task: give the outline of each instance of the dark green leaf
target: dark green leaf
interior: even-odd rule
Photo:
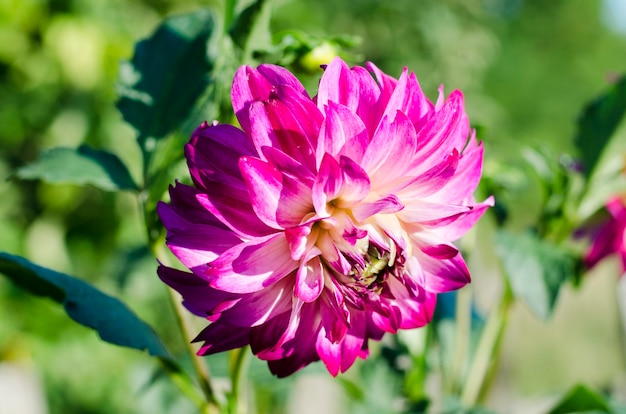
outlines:
[[[532,233],[515,234],[502,230],[496,234],[496,251],[500,258],[515,296],[524,300],[531,310],[540,318],[544,320],[550,316],[557,299],[562,284],[570,277],[574,277],[576,262],[571,254],[558,246],[540,239]]]
[[[50,183],[90,184],[104,190],[112,191],[121,190],[137,190],[137,186],[133,180],[127,168],[117,156],[109,152],[93,149],[88,146],[84,145],[77,149],[65,148],[54,148],[42,153],[38,160],[17,170],[16,176],[23,179],[40,179]]]
[[[153,143],[149,140],[162,138],[178,127],[188,116],[196,101],[204,92],[210,81],[210,73],[215,63],[208,53],[209,40],[216,33],[214,14],[206,10],[201,10],[166,19],[151,37],[138,43],[132,61],[121,64],[119,78],[119,93],[121,97],[117,104],[125,120],[139,132],[139,142],[144,152],[151,152]]]
[[[587,413],[611,413],[612,411],[609,404],[602,395],[581,384],[578,384],[571,389],[549,412],[549,414]]]
[[[587,177],[591,176],[603,151],[620,122],[626,112],[626,77],[623,77],[612,86],[607,93],[599,97],[589,104],[583,111],[578,121],[579,130],[575,142],[579,149],[583,162],[584,173]]]
[[[36,295],[49,297],[57,302],[62,303],[68,315],[78,323],[96,330],[104,341],[118,345],[141,350],[146,350],[152,355],[169,359],[169,354],[153,330],[139,318],[119,300],[105,294],[86,282],[68,275],[36,265],[24,258],[0,252],[0,273],[4,274],[16,284],[26,290]]]
[[[229,32],[235,44],[241,48],[247,55],[254,50],[266,50],[271,48],[271,34],[269,29],[270,13],[270,0],[256,0],[241,12],[229,30]]]

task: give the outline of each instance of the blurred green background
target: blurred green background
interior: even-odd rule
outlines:
[[[144,239],[138,207],[131,195],[106,193],[95,189],[10,179],[13,170],[35,159],[42,149],[58,146],[76,147],[82,142],[118,153],[138,179],[140,160],[132,129],[125,125],[115,107],[115,82],[119,60],[131,58],[134,42],[149,35],[164,16],[202,6],[221,8],[221,3],[165,0],[92,0],[7,0],[0,2],[0,176],[9,178],[0,182],[0,250],[27,257],[35,263],[87,279],[105,291],[125,299],[138,314],[152,324],[174,350],[180,349],[165,302],[165,289],[155,276],[156,263],[141,248]],[[433,101],[437,96],[437,87],[443,82],[446,91],[463,89],[468,113],[486,147],[486,171],[497,169],[496,164],[515,163],[524,145],[535,145],[555,156],[574,152],[575,121],[584,104],[604,90],[616,76],[626,72],[626,3],[619,0],[336,0],[316,3],[304,0],[274,0],[272,30],[298,29],[316,35],[356,35],[363,41],[352,52],[397,77],[405,65],[412,69]],[[154,370],[147,356],[100,342],[94,333],[71,322],[56,304],[28,295],[0,277],[0,362],[11,363],[35,374],[44,386],[50,413],[190,412],[191,408],[162,381],[147,387]],[[521,304],[515,308],[491,405],[500,409],[513,400],[521,407],[548,399],[577,382],[586,381],[598,387],[626,389],[616,294],[617,265],[610,260],[591,275],[581,291],[566,290],[552,320],[546,324],[536,321]],[[482,306],[488,307],[493,274],[474,272],[474,291],[482,291]],[[536,190],[521,188],[517,201],[532,214]],[[284,383],[273,382],[273,387],[285,387]]]

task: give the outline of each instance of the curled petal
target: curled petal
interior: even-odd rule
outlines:
[[[303,260],[296,274],[296,282],[294,292],[295,296],[305,302],[314,302],[320,295],[324,286],[324,279],[325,271],[322,263],[319,257],[319,249],[316,256],[307,260]]]
[[[371,216],[378,214],[386,214],[395,213],[405,208],[398,198],[394,195],[389,195],[374,202],[368,203],[362,203],[352,209],[353,214],[357,221],[362,221]]]

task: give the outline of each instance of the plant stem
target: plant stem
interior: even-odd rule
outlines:
[[[464,406],[469,407],[475,406],[479,400],[485,393],[485,386],[488,378],[489,370],[498,357],[501,341],[506,325],[508,318],[508,312],[512,304],[514,299],[508,283],[505,283],[504,288],[499,303],[490,315],[479,341],[461,397],[461,401]]]
[[[469,354],[469,347],[471,332],[471,303],[472,295],[470,286],[467,286],[463,289],[457,291],[455,315],[456,326],[455,345],[455,353],[450,378],[450,390],[455,394],[460,393],[463,382],[465,364]]]
[[[241,384],[240,384],[243,372],[246,367],[249,353],[247,347],[244,347],[231,351],[231,392],[229,396],[229,414],[239,414],[239,395]],[[246,412],[244,409],[242,412]]]

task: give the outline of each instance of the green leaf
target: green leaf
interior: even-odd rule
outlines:
[[[575,139],[575,142],[580,151],[583,162],[584,172],[587,177],[592,175],[602,153],[626,112],[626,75],[609,88],[606,94],[602,95],[586,106],[578,121],[578,133]]]
[[[157,29],[152,37],[137,43],[132,61],[123,63],[120,67],[118,91],[121,97],[117,105],[125,120],[139,132],[139,143],[144,153],[150,153],[153,149],[153,139],[160,139],[179,127],[191,111],[196,101],[204,92],[210,82],[210,74],[214,65],[213,58],[209,58],[208,47],[209,41],[216,32],[214,14],[207,10],[199,10],[194,12],[168,18]]]
[[[602,395],[582,384],[578,384],[571,389],[549,412],[549,414],[587,413],[609,413],[613,412],[609,404]]]
[[[575,259],[570,253],[560,247],[539,238],[531,233],[515,234],[502,230],[496,234],[496,251],[501,260],[515,297],[521,298],[538,317],[545,320],[550,316],[555,305],[562,284],[570,277],[575,277]]]
[[[269,25],[271,14],[270,0],[256,0],[240,13],[233,24],[229,29],[229,33],[232,38],[234,43],[244,51],[244,59],[250,59],[253,50],[267,50],[271,48],[272,44],[272,38]]]
[[[52,183],[66,183],[82,185],[90,184],[107,191],[128,190],[137,190],[138,186],[134,182],[127,168],[117,156],[109,152],[93,149],[83,144],[77,149],[59,147],[48,150],[42,153],[38,160],[17,170],[16,176],[23,179],[39,179]]]
[[[119,300],[105,294],[86,282],[68,275],[36,265],[24,258],[6,253],[0,251],[0,273],[4,274],[16,284],[31,293],[36,295],[48,297],[63,305],[67,313],[72,319],[81,324],[97,331],[103,340],[110,343],[140,350],[146,350],[152,355],[168,359],[172,359],[152,328],[140,319]]]

